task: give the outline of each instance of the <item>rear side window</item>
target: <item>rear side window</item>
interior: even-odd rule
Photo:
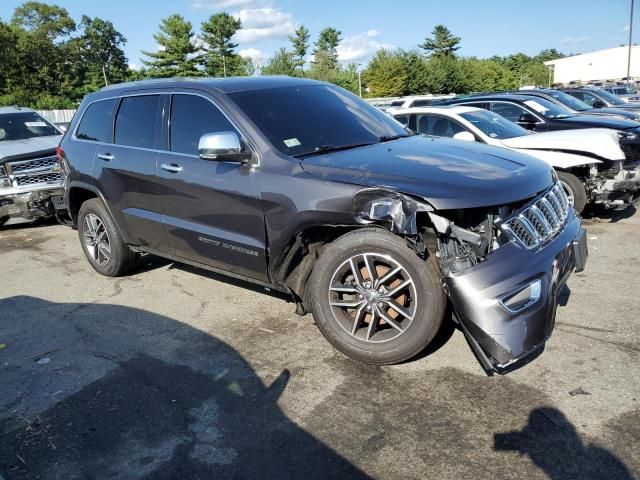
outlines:
[[[156,125],[160,95],[143,96],[127,97],[123,98],[117,115],[115,129],[115,144],[145,148],[155,148]]]
[[[116,103],[116,99],[109,99],[92,103],[87,108],[76,132],[76,138],[107,143],[111,143],[112,139],[113,114]]]
[[[205,134],[227,131],[237,132],[230,122],[218,108],[205,98],[197,96],[176,94],[172,97],[170,132],[170,145],[171,151],[194,155],[198,155],[198,145],[200,137]]]

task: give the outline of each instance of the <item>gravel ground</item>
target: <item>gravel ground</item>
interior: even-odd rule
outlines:
[[[525,367],[504,377],[486,377],[460,332],[447,327],[429,353],[399,366],[376,368],[355,363],[330,348],[309,317],[296,317],[292,305],[268,291],[150,256],[141,270],[119,280],[100,277],[84,260],[75,230],[56,225],[0,229],[0,479],[145,478],[305,478],[474,479],[478,478],[627,479],[640,475],[640,325],[638,312],[640,213],[628,212],[602,213],[585,221],[589,234],[590,258],[585,272],[571,276],[569,304],[559,309],[556,329],[543,355]],[[585,394],[568,394],[579,387]]]

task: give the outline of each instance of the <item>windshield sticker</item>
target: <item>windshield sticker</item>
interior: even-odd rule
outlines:
[[[546,108],[542,105],[534,100],[526,100],[524,103],[538,112],[544,114],[548,109]]]
[[[28,127],[45,127],[48,125],[44,122],[40,121],[36,121],[32,122],[25,122],[25,126]]]
[[[288,139],[284,140],[285,145],[289,148],[291,148],[296,147],[301,145],[300,141],[296,138],[290,138],[292,139]]]

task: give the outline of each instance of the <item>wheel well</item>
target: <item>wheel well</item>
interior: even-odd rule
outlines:
[[[78,214],[81,206],[83,203],[92,198],[97,198],[96,193],[90,190],[83,188],[75,187],[70,189],[68,200],[69,203],[68,208],[74,225],[77,225]]]

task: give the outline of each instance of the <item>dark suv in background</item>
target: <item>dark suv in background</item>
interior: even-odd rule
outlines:
[[[65,197],[85,254],[95,270],[106,276],[122,275],[134,267],[139,253],[147,252],[230,275],[289,294],[301,314],[312,312],[322,333],[338,349],[356,359],[375,364],[397,363],[413,356],[431,342],[443,322],[447,298],[463,331],[486,370],[503,372],[541,350],[553,330],[558,295],[572,271],[583,269],[587,254],[585,232],[549,166],[528,156],[492,147],[410,135],[399,123],[345,90],[322,82],[284,77],[150,81],[115,86],[85,97],[58,151],[65,173]]]

